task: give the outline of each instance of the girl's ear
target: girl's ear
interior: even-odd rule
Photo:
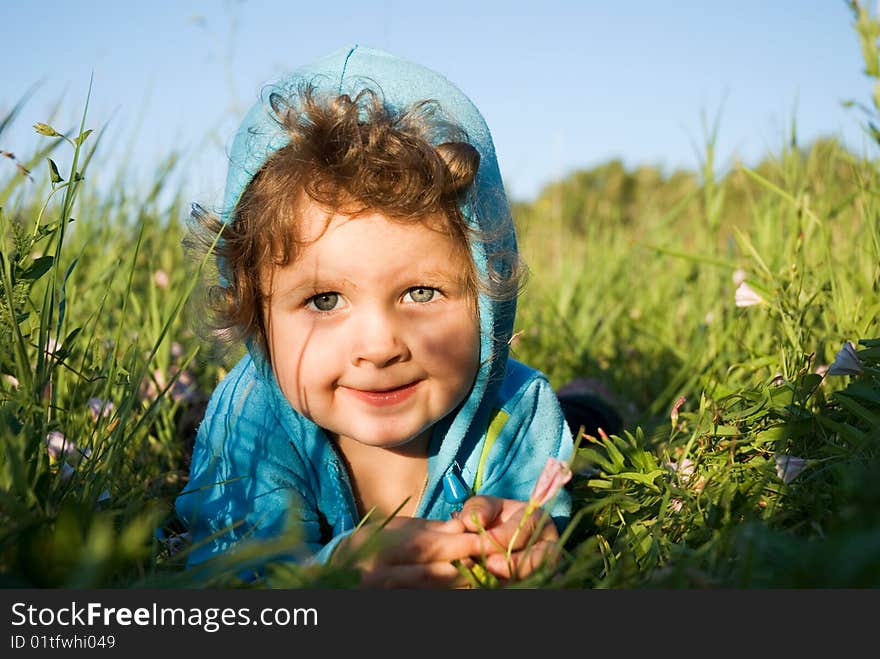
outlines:
[[[476,176],[480,161],[480,155],[476,148],[465,142],[447,142],[436,146],[435,150],[446,165],[446,176],[443,188],[443,192],[447,194],[457,194],[467,189],[473,182]]]

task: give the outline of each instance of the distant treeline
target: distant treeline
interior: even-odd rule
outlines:
[[[646,164],[628,170],[620,160],[615,159],[592,168],[576,171],[558,181],[545,186],[534,201],[513,203],[513,213],[521,234],[535,230],[539,232],[551,222],[555,228],[565,228],[580,236],[586,233],[586,227],[649,227],[669,219],[679,226],[709,225],[713,228],[743,224],[759,195],[761,186],[736,163],[722,176],[712,170],[711,162],[706,162],[701,172],[679,169],[667,174],[657,167]],[[771,183],[797,196],[806,193],[820,215],[832,219],[856,199],[860,181],[864,182],[874,175],[866,169],[871,164],[849,152],[836,138],[822,138],[805,147],[789,146],[780,156],[767,157],[750,170]]]

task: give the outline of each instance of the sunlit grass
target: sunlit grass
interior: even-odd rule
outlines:
[[[584,438],[573,465],[575,512],[559,564],[511,587],[859,587],[880,585],[880,486],[876,474],[880,466],[880,175],[873,154],[850,154],[831,139],[799,145],[794,124],[785,146],[754,168],[737,167],[722,177],[713,171],[713,135],[708,136],[702,171],[665,175],[649,167],[630,172],[614,162],[549,185],[533,203],[514,205],[521,246],[532,273],[519,304],[513,355],[546,372],[556,387],[576,377],[594,378],[607,387],[627,423],[620,436]],[[290,547],[292,536],[228,559],[212,571],[183,571],[186,531],[173,516],[173,499],[186,486],[189,452],[208,394],[239,354],[222,352],[199,332],[195,287],[205,263],[182,248],[189,202],[165,190],[176,157],[158,165],[153,188],[141,194],[126,188],[122,171],[113,192],[100,197],[89,186],[90,168],[98,166],[100,132],[89,133],[87,104],[76,134],[60,136],[44,125],[42,147],[26,157],[7,149],[0,158],[0,434],[0,582],[5,586],[96,587],[244,585],[235,578],[242,563]],[[353,586],[358,574],[348,566],[273,566],[262,586]],[[0,120],[0,148],[5,127],[29,113],[25,98]],[[874,19],[854,4],[862,28]],[[865,71],[877,80],[880,69],[868,65]]]

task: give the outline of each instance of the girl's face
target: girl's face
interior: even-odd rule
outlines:
[[[367,212],[355,218],[339,214],[330,216],[316,204],[306,201],[301,209],[300,237],[303,243],[293,264],[274,269],[264,310],[265,325],[274,374],[286,398],[295,409],[334,436],[347,438],[369,446],[393,448],[427,436],[428,429],[465,399],[478,371],[480,338],[476,306],[464,277],[470,266],[466,252],[447,235],[431,228],[442,218],[425,218],[427,222],[395,222],[379,212]]]

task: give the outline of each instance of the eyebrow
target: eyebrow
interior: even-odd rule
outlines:
[[[351,285],[354,283],[347,280],[331,277],[305,277],[293,281],[291,285],[286,285],[282,288],[272,293],[272,297],[281,298],[297,297],[307,292],[311,293],[337,289],[341,288],[345,285]]]
[[[349,286],[357,288],[357,284],[349,278],[331,274],[319,275],[299,275],[292,283],[272,293],[271,297],[281,300],[299,297],[307,292],[311,294],[318,292],[337,290]],[[468,281],[467,273],[463,271],[450,269],[444,270],[433,268],[429,270],[417,272],[408,271],[402,275],[401,279],[410,279],[412,285],[425,285],[438,284],[466,286]]]
[[[418,278],[423,278],[427,280],[453,281],[456,282],[463,279],[461,272],[457,271],[449,271],[445,272],[434,270],[419,273]]]

